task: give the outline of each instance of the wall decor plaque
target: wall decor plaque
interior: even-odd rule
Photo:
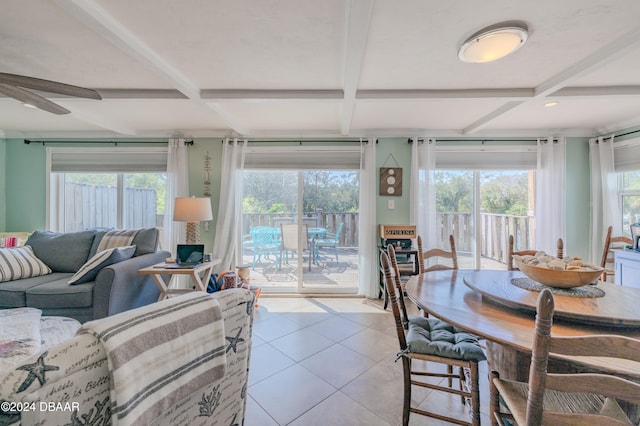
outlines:
[[[385,167],[380,167],[380,174],[379,195],[384,196],[402,196],[402,168],[397,167],[393,168]]]

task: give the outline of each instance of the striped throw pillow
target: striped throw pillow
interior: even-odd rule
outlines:
[[[97,253],[110,248],[119,247],[130,246],[139,229],[134,229],[132,230],[113,230],[107,231],[100,241],[97,250]]]
[[[93,281],[102,268],[119,262],[131,258],[135,251],[136,245],[121,247],[116,247],[104,250],[97,253],[91,258],[72,276],[68,282],[70,284],[79,284]]]
[[[53,271],[36,256],[30,246],[24,246],[15,248],[0,248],[0,282],[8,281],[39,276],[49,274]]]

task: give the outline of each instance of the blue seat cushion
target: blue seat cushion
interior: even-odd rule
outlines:
[[[477,337],[445,322],[438,319],[419,317],[409,317],[409,329],[407,335],[407,344],[410,352],[468,361],[471,360],[481,361],[486,359],[485,355],[481,348]]]

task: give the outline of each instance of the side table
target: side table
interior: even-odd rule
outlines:
[[[176,268],[174,267],[168,268],[166,263],[162,263],[154,265],[138,270],[138,274],[147,275],[151,275],[154,282],[160,291],[158,301],[166,299],[171,295],[182,294],[193,291],[192,289],[183,289],[171,288],[171,282],[175,276],[185,275],[190,277],[194,283],[197,290],[205,292],[214,266],[220,263],[220,259],[212,259],[211,261],[202,263],[193,267],[185,268]],[[168,281],[164,280],[168,275]]]

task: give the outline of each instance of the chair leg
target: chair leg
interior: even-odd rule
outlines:
[[[403,369],[404,385],[403,398],[402,421],[402,426],[408,426],[409,422],[410,411],[411,397],[411,358],[403,357]]]
[[[472,426],[480,426],[480,401],[479,382],[479,378],[478,361],[472,361],[469,366],[470,370],[470,380],[472,412]]]
[[[500,407],[498,390],[493,381],[495,379],[499,379],[499,373],[495,371],[491,371],[489,378],[490,402],[490,410],[489,414],[491,423],[492,426],[499,426],[498,418],[500,411]]]
[[[334,250],[336,259],[336,263],[338,263],[338,251],[337,246],[333,248],[335,249]]]

